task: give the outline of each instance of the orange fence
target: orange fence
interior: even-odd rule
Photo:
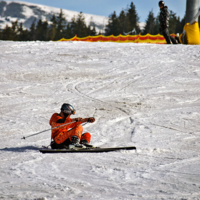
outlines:
[[[161,44],[165,44],[166,42],[163,36],[159,34],[155,35],[149,35],[151,34],[144,35],[140,35],[140,34],[138,35],[129,35],[123,36],[125,35],[112,36],[114,35],[108,36],[99,35],[97,36],[89,36],[81,38],[74,36],[73,38],[69,39],[62,38],[62,39],[58,41],[78,41],[95,42],[113,42],[126,43],[130,42],[135,43],[148,43]],[[175,37],[175,34],[171,34],[171,36]]]

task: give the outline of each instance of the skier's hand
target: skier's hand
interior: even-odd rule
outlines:
[[[90,117],[89,119],[88,117],[88,122],[92,123],[95,122],[95,118],[94,117]]]

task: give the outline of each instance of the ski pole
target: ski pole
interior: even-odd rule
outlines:
[[[58,128],[64,126],[74,123],[76,122],[69,122],[71,123],[67,123],[56,127],[45,130],[42,131],[31,135],[25,137],[25,136],[20,139],[24,139],[25,141],[26,138],[34,136],[40,134],[44,132]]]

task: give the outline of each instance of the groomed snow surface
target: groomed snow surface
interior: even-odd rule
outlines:
[[[0,199],[7,200],[89,200],[93,199],[104,200],[130,199],[137,200],[170,199],[195,200],[200,199],[200,56],[200,46],[178,45],[158,45],[154,44],[63,42],[8,42],[0,41],[0,48],[0,153]],[[89,131],[92,136],[91,143],[97,146],[105,147],[126,146],[136,146],[137,150],[102,153],[43,154],[38,151],[40,147],[49,145],[51,130],[23,140],[21,138],[50,128],[49,119],[54,112],[59,112],[62,103],[70,103],[77,109],[76,117],[96,117],[96,123],[84,125],[84,132]]]

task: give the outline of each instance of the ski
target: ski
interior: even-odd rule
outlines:
[[[102,147],[104,148],[98,147],[87,148],[67,149],[51,149],[45,148],[38,150],[42,153],[90,153],[107,152],[123,150],[136,150],[136,147],[132,146],[128,146],[130,147]]]

